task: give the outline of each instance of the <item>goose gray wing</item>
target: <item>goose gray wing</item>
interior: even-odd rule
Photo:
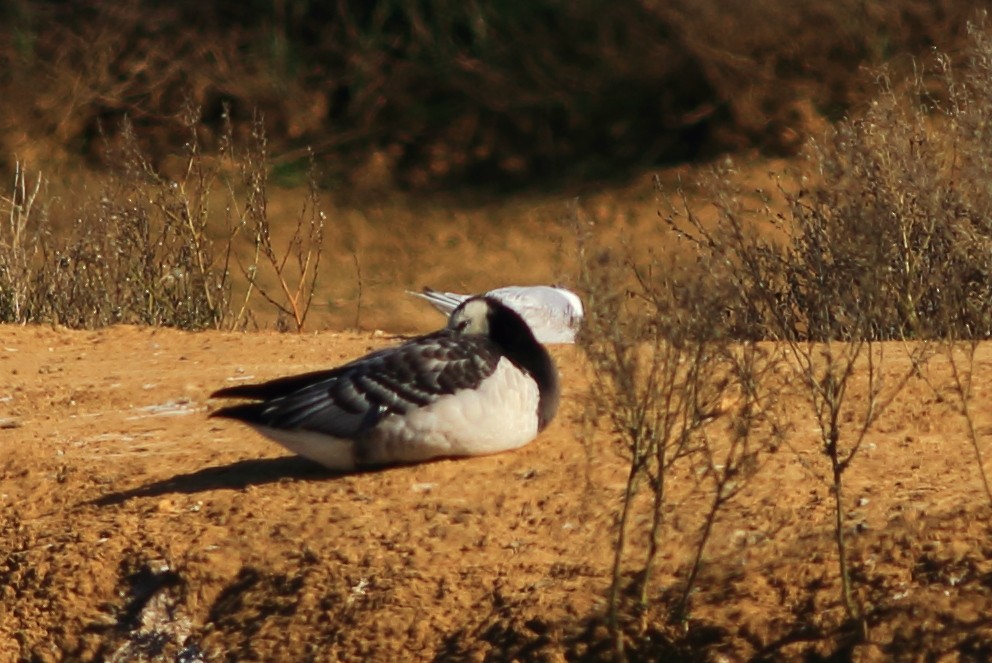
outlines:
[[[332,370],[282,378],[258,385],[237,386],[216,392],[212,397],[231,397],[254,398],[260,402],[222,408],[210,415],[235,419],[276,429],[302,429],[341,438],[357,438],[389,414],[402,414],[460,390],[475,388],[495,371],[501,355],[498,349],[487,337],[463,335],[443,331],[432,335],[415,339],[397,347],[379,351]]]

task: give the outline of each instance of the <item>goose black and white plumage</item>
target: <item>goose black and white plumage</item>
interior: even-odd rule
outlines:
[[[483,296],[495,298],[521,315],[531,328],[539,343],[556,344],[573,344],[585,312],[580,297],[570,290],[557,286],[538,285],[534,286],[507,286],[488,291]],[[469,299],[471,295],[439,291],[424,287],[422,292],[407,291],[408,293],[426,300],[442,313],[449,315],[463,302]]]
[[[492,297],[477,297],[466,300],[455,310],[444,329],[371,354],[334,369],[222,389],[212,394],[211,398],[245,398],[256,402],[223,407],[210,415],[242,421],[295,453],[335,470],[350,470],[367,466],[424,461],[432,458],[483,455],[519,448],[534,439],[556,415],[560,393],[557,369],[548,353],[518,314]]]

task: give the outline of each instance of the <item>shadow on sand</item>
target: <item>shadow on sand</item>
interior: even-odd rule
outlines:
[[[132,498],[155,497],[170,494],[191,494],[220,489],[242,489],[248,486],[274,483],[284,479],[311,480],[333,479],[342,475],[298,456],[286,456],[275,458],[245,460],[223,465],[205,468],[191,473],[181,474],[127,490],[114,492],[86,502],[87,505],[108,506],[120,504]]]

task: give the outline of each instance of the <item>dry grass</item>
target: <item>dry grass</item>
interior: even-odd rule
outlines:
[[[684,569],[683,591],[658,593],[652,614],[668,621],[684,620],[711,522],[724,503],[757,471],[762,457],[789,441],[775,424],[776,390],[786,389],[805,400],[827,470],[822,476],[832,494],[840,595],[847,622],[837,625],[844,646],[866,641],[875,615],[861,600],[849,555],[845,477],[874,425],[937,351],[949,357],[954,378],[950,396],[965,419],[987,494],[983,448],[970,411],[975,343],[990,336],[992,213],[989,115],[992,111],[992,32],[985,23],[972,26],[968,63],[958,72],[939,55],[905,85],[880,74],[878,94],[863,116],[841,122],[809,146],[796,170],[780,174],[777,192],[744,191],[729,159],[700,182],[698,196],[710,200],[715,213],[704,217],[680,191],[662,213],[679,245],[662,253],[600,244],[575,224],[589,314],[582,343],[592,363],[601,400],[595,416],[607,417],[621,450],[631,458],[627,486],[618,520],[609,618],[618,658],[659,628],[644,619],[652,594],[647,587],[658,545],[663,545],[667,478],[678,464],[702,463],[713,503],[701,529],[697,560]],[[629,512],[646,488],[654,511],[646,560],[628,560]],[[892,352],[909,352],[909,370],[897,375],[884,368]],[[666,637],[677,643],[687,634],[668,629]],[[861,382],[867,392],[853,398],[851,384]],[[769,201],[784,200],[784,212]]]
[[[294,232],[288,236],[285,247],[275,245],[265,204],[268,163],[261,121],[247,148],[236,147],[229,127],[217,157],[205,156],[198,141],[199,113],[191,105],[184,116],[188,134],[180,176],[174,179],[161,174],[141,150],[132,126],[126,124],[112,160],[119,166],[96,190],[84,191],[67,210],[56,195],[46,196],[43,174],[27,175],[19,166],[5,212],[8,220],[0,232],[0,322],[60,324],[75,328],[94,328],[120,323],[175,327],[180,329],[243,328],[253,321],[252,300],[258,292],[297,330],[302,330],[311,304],[323,243],[324,220],[313,176]],[[246,276],[247,287],[236,290],[231,276],[235,263]],[[220,223],[217,199],[223,200],[224,220]],[[252,257],[246,263],[237,260],[238,250]],[[267,288],[258,283],[264,273],[266,283],[276,284]]]

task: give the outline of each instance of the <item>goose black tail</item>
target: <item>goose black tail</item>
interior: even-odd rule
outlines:
[[[262,417],[262,413],[265,406],[261,403],[250,403],[224,407],[210,413],[209,418],[226,418],[240,421],[251,424],[264,424]]]

